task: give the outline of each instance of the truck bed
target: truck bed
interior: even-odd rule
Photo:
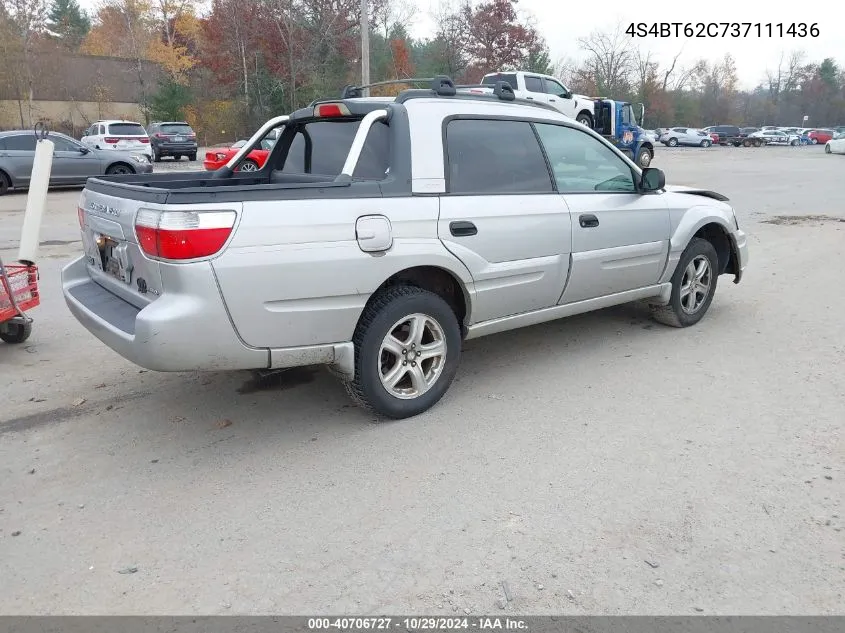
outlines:
[[[349,196],[352,182],[347,180],[338,182],[332,176],[292,173],[275,171],[264,174],[259,172],[244,174],[237,173],[225,178],[213,178],[214,172],[176,172],[132,175],[106,176],[88,179],[85,189],[105,195],[158,204],[189,204],[259,200],[311,198],[340,198]],[[357,181],[354,188],[356,196],[366,195],[381,196],[379,183]]]

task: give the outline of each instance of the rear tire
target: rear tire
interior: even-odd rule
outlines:
[[[652,315],[655,320],[665,325],[679,328],[693,326],[702,319],[712,302],[717,285],[719,266],[718,256],[714,247],[709,241],[701,238],[693,238],[682,254],[672,278],[672,288],[669,304],[660,306],[652,306]]]
[[[258,164],[254,161],[250,159],[247,159],[242,162],[238,169],[239,171],[246,172],[258,172],[259,168]]]
[[[668,142],[668,146],[671,147],[677,147],[678,145],[678,140],[675,138],[670,138]]]
[[[179,162],[181,160],[182,156],[181,154],[175,154],[174,153],[173,158],[175,162]]]
[[[764,142],[758,139],[754,141],[754,147],[761,147],[764,143]]]
[[[0,325],[0,340],[1,340],[8,344],[19,344],[24,342],[30,337],[32,330],[32,325],[31,321],[26,323],[19,323]]]
[[[812,138],[811,141],[812,144],[818,144],[818,139],[816,138]]]
[[[826,144],[825,147],[825,153],[829,154],[833,153],[832,152],[830,145]],[[0,185],[0,194],[2,194],[2,185]]]
[[[793,139],[790,143],[790,146],[798,146],[800,143],[801,142],[797,139]]]
[[[353,337],[355,352],[355,379],[344,383],[350,396],[361,406],[387,418],[402,419],[421,414],[439,401],[448,389],[458,369],[461,351],[461,331],[455,313],[446,301],[435,293],[413,286],[402,285],[388,288],[372,299],[363,312]],[[426,354],[426,350],[433,355],[419,361],[413,360]],[[422,351],[414,349],[418,345]]]
[[[703,148],[709,148],[712,144],[712,142],[710,141],[705,140],[701,142],[700,146]]]
[[[193,153],[189,155],[189,161],[194,162],[195,162],[197,158],[197,154],[195,153]]]
[[[153,161],[157,163],[161,161],[162,157],[160,153],[157,150],[153,150]]]
[[[11,183],[9,178],[4,172],[0,171],[0,196],[1,196],[7,193],[11,187]]]

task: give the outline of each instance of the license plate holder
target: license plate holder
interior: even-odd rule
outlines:
[[[180,136],[178,136],[174,138],[175,142],[182,142],[185,140],[184,137]]]
[[[91,264],[98,270],[127,284],[131,284],[133,266],[129,263],[128,243],[118,241],[108,236],[95,232],[89,235],[86,231],[83,235],[83,242],[84,250]]]

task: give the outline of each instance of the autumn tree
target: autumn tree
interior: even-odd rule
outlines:
[[[35,47],[46,26],[47,8],[45,0],[2,0],[3,12],[6,19],[7,40],[3,46],[10,55],[4,59],[4,66],[10,63],[22,63],[20,71],[12,71],[11,75],[14,79],[15,91],[17,93],[22,127],[34,125],[34,77],[36,73]],[[24,94],[26,103],[26,112],[22,106]]]
[[[535,28],[521,22],[516,10],[516,0],[490,0],[473,8],[468,5],[464,6],[463,11],[468,27],[467,50],[472,58],[474,80],[479,81],[484,74],[500,70],[522,69],[526,64],[533,53],[536,57],[543,49],[544,45]]]

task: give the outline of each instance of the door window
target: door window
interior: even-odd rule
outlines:
[[[79,145],[63,137],[51,135],[50,140],[54,143],[55,151],[61,151],[78,152],[80,147]]]
[[[563,98],[566,98],[568,95],[568,90],[562,86],[559,82],[551,79],[545,79],[545,91],[549,94]]]
[[[536,128],[544,147],[553,171],[559,192],[564,193],[622,192],[629,193],[637,191],[632,171],[626,162],[600,141],[587,133],[570,127],[547,124],[536,124]]]
[[[498,120],[458,120],[448,122],[446,130],[448,193],[467,194],[491,194],[552,193],[554,189],[541,148],[529,123],[522,121]]]
[[[27,151],[34,152],[36,147],[37,140],[34,134],[28,133],[29,134],[24,134],[6,137],[5,148],[10,151]]]
[[[530,92],[541,93],[543,92],[543,88],[542,81],[539,77],[527,76],[525,78],[526,90]]]

